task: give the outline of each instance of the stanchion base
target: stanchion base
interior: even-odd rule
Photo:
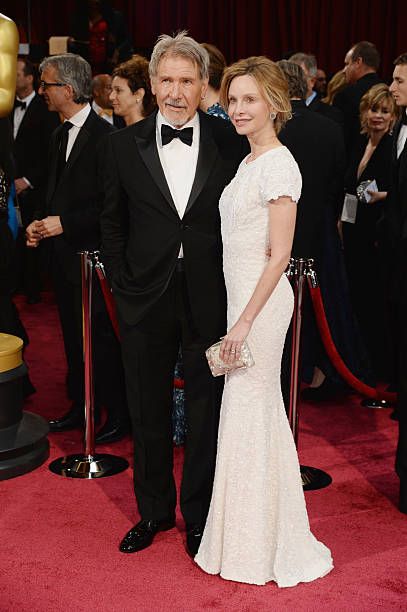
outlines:
[[[368,398],[367,398],[363,400],[362,400],[360,404],[361,406],[369,408],[378,409],[390,408],[391,406],[392,405],[385,400],[376,400]]]
[[[300,468],[302,482],[304,491],[313,490],[324,488],[328,486],[332,483],[332,479],[330,475],[323,471],[319,469],[313,467],[301,465]]]
[[[120,457],[106,454],[84,455],[77,454],[59,458],[50,463],[49,468],[53,473],[66,477],[88,479],[100,478],[115,475],[127,469],[129,465],[128,461]]]

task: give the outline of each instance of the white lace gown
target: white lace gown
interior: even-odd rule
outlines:
[[[286,415],[281,393],[280,374],[282,351],[293,308],[293,292],[284,273],[271,296],[255,320],[247,339],[256,364],[251,369],[234,371],[225,381],[218,438],[218,451],[212,499],[202,542],[194,561],[209,574],[219,574],[225,579],[261,585],[273,580],[281,587],[293,586],[300,582],[311,581],[328,573],[333,567],[330,551],[311,534],[302,486],[296,449]],[[268,201],[284,195],[298,201],[301,190],[301,177],[296,163],[286,147],[281,146],[267,152],[248,164],[243,160],[234,178],[224,191],[220,203],[224,256],[224,270],[228,300],[228,329],[236,322],[251,296],[267,261],[268,235]]]

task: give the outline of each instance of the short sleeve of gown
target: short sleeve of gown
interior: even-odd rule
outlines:
[[[271,200],[275,200],[281,197],[290,197],[294,202],[298,202],[301,194],[302,180],[298,166],[295,160],[289,151],[285,147],[281,147],[274,156],[266,156],[259,176],[260,184],[261,205],[266,206]]]

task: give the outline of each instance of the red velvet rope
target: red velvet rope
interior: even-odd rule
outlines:
[[[377,400],[384,400],[390,403],[395,403],[397,399],[397,394],[378,390],[365,384],[354,376],[347,367],[339,354],[334,343],[331,335],[322,300],[321,292],[319,287],[313,287],[308,277],[308,283],[316,320],[322,341],[329,358],[339,374],[352,388],[366,397]]]
[[[377,400],[384,400],[390,403],[395,403],[397,399],[397,393],[381,392],[375,388],[367,385],[355,377],[349,370],[339,354],[334,343],[331,335],[322,300],[321,292],[319,287],[313,287],[309,277],[308,282],[312,302],[318,327],[322,341],[329,358],[339,374],[351,387],[361,394],[369,398]],[[114,300],[103,271],[96,265],[96,270],[109,316],[117,338],[120,340],[119,331]],[[184,380],[180,378],[174,378],[174,387],[180,389],[184,389]]]

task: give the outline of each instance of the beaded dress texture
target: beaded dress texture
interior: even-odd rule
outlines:
[[[311,534],[308,520],[296,449],[286,415],[281,393],[280,376],[282,351],[293,308],[293,294],[288,278],[283,274],[267,303],[256,318],[247,339],[256,365],[246,370],[237,370],[226,378],[220,417],[217,460],[212,499],[202,542],[195,560],[202,569],[211,574],[219,574],[225,579],[261,585],[273,580],[281,587],[293,586],[298,583],[311,581],[328,573],[332,568],[331,552]],[[286,147],[281,146],[268,151],[249,164],[243,160],[234,178],[224,191],[220,203],[224,266],[228,305],[228,329],[236,322],[250,299],[267,261],[268,240],[268,202],[287,195],[297,202],[301,191],[301,177],[295,161]]]

